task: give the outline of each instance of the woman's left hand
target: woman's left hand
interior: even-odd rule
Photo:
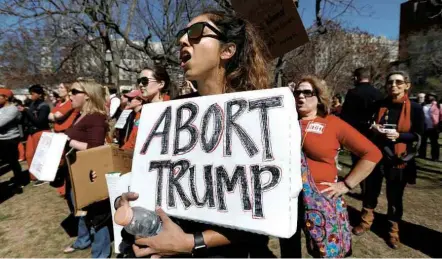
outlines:
[[[400,136],[398,132],[396,131],[392,132],[390,132],[385,134],[387,138],[391,140],[392,141],[396,141],[399,136]]]
[[[157,208],[156,211],[162,222],[162,230],[158,235],[151,237],[144,238],[138,237],[137,238],[133,247],[134,252],[137,257],[142,257],[150,255],[153,255],[152,258],[157,258],[163,256],[167,256],[186,253],[191,254],[194,244],[194,240],[193,235],[185,233],[178,225],[173,222],[161,208]],[[149,247],[139,247],[139,245]]]
[[[319,184],[324,185],[329,186],[329,187],[321,191],[320,192],[320,193],[324,193],[328,192],[327,196],[328,198],[332,198],[341,196],[346,193],[350,191],[349,190],[345,185],[344,182],[341,181],[336,183],[323,182]]]

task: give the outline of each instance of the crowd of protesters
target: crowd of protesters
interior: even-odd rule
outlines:
[[[416,173],[415,155],[426,158],[427,138],[431,143],[431,159],[439,160],[438,134],[441,128],[442,108],[434,94],[418,95],[422,103],[410,101],[411,77],[404,71],[394,71],[386,75],[385,92],[370,85],[370,71],[367,67],[354,70],[354,87],[346,93],[345,99],[339,94],[331,96],[327,82],[313,75],[306,76],[291,85],[300,122],[302,146],[302,170],[303,190],[299,200],[298,230],[292,238],[280,240],[282,257],[301,257],[301,229],[305,232],[309,254],[319,257],[343,257],[351,255],[351,233],[347,209],[342,196],[360,184],[363,198],[361,220],[352,232],[357,236],[369,230],[374,220],[374,213],[384,177],[387,185],[388,217],[390,226],[387,242],[392,248],[398,248],[400,223],[403,212],[403,196],[406,185],[415,183]],[[92,80],[83,79],[60,83],[56,92],[49,93],[49,102],[42,85],[34,85],[29,88],[30,101],[24,105],[15,99],[10,89],[0,87],[0,159],[9,165],[14,174],[12,182],[16,193],[22,193],[24,187],[30,179],[37,186],[44,183],[35,179],[32,174],[24,174],[19,161],[25,158],[29,168],[42,133],[51,131],[66,134],[68,140],[64,152],[79,151],[113,143],[125,150],[134,150],[142,110],[149,109],[149,103],[170,101],[169,91],[174,86],[165,68],[159,65],[142,68],[134,90],[120,92],[115,88],[108,88]],[[266,46],[253,26],[244,19],[218,11],[209,11],[194,18],[177,34],[176,42],[180,49],[180,57],[186,80],[196,91],[176,98],[185,98],[271,88],[268,70],[270,56]],[[163,222],[163,231],[156,237],[136,237],[126,253],[133,256],[240,257],[273,257],[267,246],[268,237],[261,235],[168,217],[162,210],[158,208],[157,212]],[[63,251],[69,253],[92,246],[92,258],[110,257],[112,230],[109,226],[110,214],[109,201],[101,201],[84,208],[88,214],[79,218],[77,240]],[[75,212],[67,163],[62,159],[56,179],[51,185],[57,187],[59,194],[65,197],[70,211]],[[351,151],[353,166],[344,179],[338,181],[337,156],[341,147]],[[137,193],[125,193],[115,203],[118,208],[138,198]],[[121,129],[115,129],[114,125],[125,110],[132,110]],[[317,236],[324,226],[328,228],[321,238]],[[317,213],[324,215],[323,219],[314,219]]]

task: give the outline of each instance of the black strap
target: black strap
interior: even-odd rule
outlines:
[[[194,247],[192,251],[192,253],[193,257],[200,258],[208,257],[207,256],[207,246],[204,241],[204,238],[202,232],[197,232],[193,234],[194,236]]]
[[[415,133],[414,134],[417,139],[416,143],[413,148],[412,152],[409,153],[404,156],[400,157],[396,157],[394,153],[389,146],[385,146],[384,149],[384,151],[387,156],[390,160],[394,160],[398,159],[401,162],[408,162],[418,154],[420,146],[421,146],[421,137],[419,134]]]

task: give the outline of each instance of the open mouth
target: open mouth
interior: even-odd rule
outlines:
[[[180,54],[181,66],[184,66],[191,58],[191,54],[187,51],[181,51]]]

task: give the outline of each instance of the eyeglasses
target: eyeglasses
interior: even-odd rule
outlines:
[[[203,37],[209,37],[217,39],[222,41],[226,41],[227,37],[220,31],[216,28],[210,24],[206,22],[199,22],[190,26],[179,31],[176,35],[176,45],[180,45],[180,39],[187,33],[189,39],[192,40],[198,40],[202,38]],[[206,26],[212,30],[216,35],[203,35],[203,31]]]
[[[70,93],[73,95],[82,94],[86,94],[86,92],[73,88],[74,89],[71,89]]]
[[[138,78],[137,81],[138,86],[140,83],[144,86],[148,85],[150,81],[154,81],[155,82],[156,80],[152,78],[144,77],[140,77],[142,78]]]
[[[387,85],[392,86],[394,83],[398,86],[405,84],[406,82],[402,80],[388,80],[387,83]]]
[[[316,96],[315,95],[317,94],[312,90],[295,90],[294,89],[293,94],[295,97],[299,97],[302,93],[305,98]]]

